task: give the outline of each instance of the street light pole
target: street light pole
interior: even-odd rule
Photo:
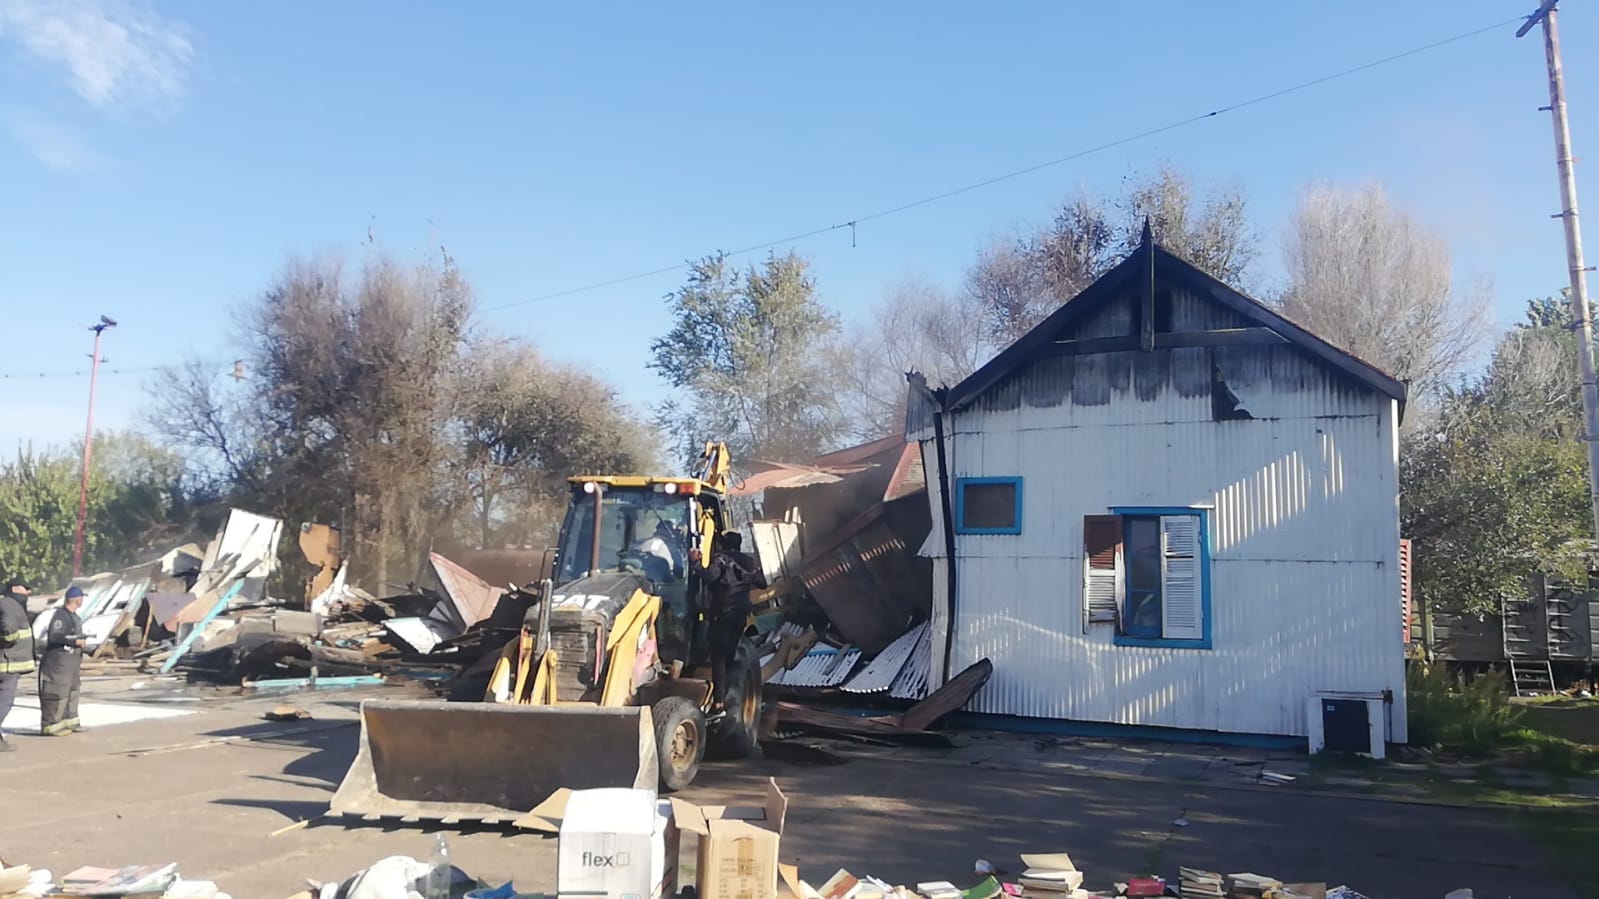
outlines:
[[[80,484],[80,498],[76,526],[72,572],[74,578],[80,577],[85,539],[85,531],[87,512],[87,496],[92,452],[93,418],[98,366],[100,361],[100,343],[103,332],[109,328],[116,326],[117,322],[102,314],[98,323],[88,328],[95,333],[91,364],[91,378]]]

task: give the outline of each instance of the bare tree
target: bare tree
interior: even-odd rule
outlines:
[[[1248,221],[1246,200],[1238,188],[1219,184],[1201,195],[1189,178],[1168,165],[1149,175],[1130,178],[1114,202],[1083,192],[1065,201],[1049,224],[1015,238],[995,240],[979,251],[978,258],[967,274],[966,292],[984,311],[983,323],[990,341],[1001,347],[1013,342],[1108,271],[1139,244],[1146,219],[1158,243],[1229,285],[1247,287],[1248,272],[1257,255],[1257,238]]]
[[[1306,190],[1293,217],[1284,252],[1289,284],[1279,300],[1284,312],[1321,336],[1411,384],[1413,392],[1424,400],[1433,396],[1475,356],[1487,336],[1488,285],[1478,282],[1459,289],[1452,280],[1450,253],[1444,240],[1392,205],[1381,185],[1374,184],[1352,191],[1321,184]]]
[[[841,342],[838,370],[845,381],[842,397],[852,436],[865,441],[903,431],[906,394],[906,372],[922,372],[932,384],[954,384],[969,374],[981,363],[989,345],[980,326],[982,309],[969,299],[957,298],[920,279],[908,279],[896,284],[874,309],[870,318],[847,332]]]
[[[1133,251],[1140,238],[1143,221],[1148,220],[1155,238],[1161,245],[1219,280],[1235,287],[1247,287],[1248,271],[1258,254],[1256,234],[1248,221],[1246,198],[1236,185],[1215,184],[1205,196],[1197,196],[1192,179],[1168,164],[1146,177],[1130,179],[1124,195],[1117,205],[1122,213],[1116,229],[1122,254]]]
[[[334,518],[342,523],[356,570],[381,588],[389,579],[389,563],[417,558],[440,498],[438,484],[451,452],[451,422],[457,399],[459,352],[472,306],[472,292],[447,255],[437,264],[407,265],[376,255],[353,278],[336,259],[292,260],[261,298],[240,311],[240,339],[248,347],[249,379],[229,389],[217,374],[193,365],[158,379],[152,423],[172,441],[210,460],[212,473],[230,483],[230,494],[294,520]]]
[[[978,257],[965,278],[968,297],[983,311],[977,325],[991,342],[1000,346],[1008,345],[1033,328],[1058,305],[1045,286],[1029,237],[1013,240],[998,240],[979,250]]]

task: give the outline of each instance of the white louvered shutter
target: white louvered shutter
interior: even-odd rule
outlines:
[[[1085,622],[1115,622],[1121,591],[1122,524],[1120,516],[1086,516],[1084,520],[1085,598]]]
[[[1198,516],[1178,515],[1162,517],[1161,522],[1163,556],[1162,560],[1163,592],[1163,636],[1168,639],[1203,639],[1204,631],[1201,589]]]

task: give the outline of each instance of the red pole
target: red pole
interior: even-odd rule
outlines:
[[[87,497],[92,449],[93,417],[98,365],[100,360],[99,347],[102,334],[107,325],[103,323],[90,327],[95,332],[94,347],[91,359],[91,379],[80,485],[80,499],[77,517],[72,574],[74,578],[80,577],[85,537],[85,530],[87,510]]]

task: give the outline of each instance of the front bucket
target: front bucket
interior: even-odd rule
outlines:
[[[366,699],[362,704],[359,753],[331,802],[329,813],[367,818],[508,823],[530,811],[559,788],[582,789],[608,787],[655,788],[659,779],[652,719],[648,707],[540,706]]]

